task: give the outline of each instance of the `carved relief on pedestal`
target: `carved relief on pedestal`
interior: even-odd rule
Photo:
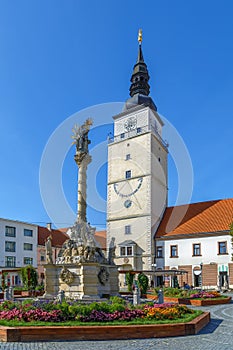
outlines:
[[[73,282],[74,278],[74,277],[73,273],[64,266],[63,267],[63,268],[60,274],[60,279],[65,283],[68,285],[69,285]]]
[[[99,282],[103,285],[105,285],[109,278],[109,273],[106,267],[101,267],[99,272],[98,275]]]

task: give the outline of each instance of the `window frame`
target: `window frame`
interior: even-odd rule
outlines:
[[[156,249],[156,258],[163,258],[163,246],[157,246]]]
[[[25,229],[24,227],[24,236],[27,237],[33,237],[33,230],[31,229]],[[30,232],[32,234],[25,234],[26,232]]]
[[[131,225],[125,225],[125,234],[127,235],[132,233],[131,229]]]
[[[120,256],[123,257],[132,257],[133,255],[133,246],[129,245],[127,246],[121,246],[120,249]]]
[[[193,255],[192,253],[193,258],[195,256],[201,256],[201,243],[193,243],[192,248],[193,248],[192,251]],[[199,249],[199,254],[197,254],[195,253],[196,249]],[[195,246],[199,246],[199,248],[195,248]]]
[[[170,245],[170,258],[178,258],[178,245]],[[175,248],[175,253],[177,254],[173,255],[173,248]]]
[[[126,256],[126,248],[127,247],[124,246],[120,247],[120,256]]]
[[[5,252],[16,252],[16,242],[14,241],[5,241]],[[13,247],[13,249],[10,249],[11,244]],[[7,249],[7,245],[9,246]]]
[[[128,155],[127,153],[125,159],[126,161],[131,159],[131,157],[130,153]]]
[[[228,241],[219,241],[218,244],[218,255],[228,255],[227,242]],[[223,244],[225,245],[225,252],[224,253],[220,252],[220,245]]]
[[[5,256],[5,267],[16,267],[16,257],[14,256]],[[10,259],[12,259],[12,262],[11,260],[7,260]],[[9,262],[11,261],[11,263]]]
[[[126,170],[125,173],[125,179],[131,179],[132,177],[132,171],[130,170]]]
[[[33,265],[33,258],[31,257],[24,257],[23,260],[24,265]],[[30,262],[25,262],[26,259],[29,259]]]
[[[33,244],[25,242],[24,243],[24,250],[29,251],[33,251]],[[31,249],[25,248],[26,244],[29,248],[30,245]]]
[[[16,237],[16,227],[7,225],[5,227],[5,236],[8,237]],[[13,229],[13,234],[10,234],[8,231],[7,233],[8,229]]]

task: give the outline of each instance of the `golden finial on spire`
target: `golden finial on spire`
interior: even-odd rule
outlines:
[[[138,34],[138,41],[140,45],[142,42],[142,29],[139,29]]]

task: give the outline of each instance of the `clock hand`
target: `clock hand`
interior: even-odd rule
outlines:
[[[131,190],[136,201],[139,208],[142,209],[142,208],[135,194],[134,192],[133,194],[133,189],[129,181],[127,180],[129,186]]]
[[[122,184],[124,185],[119,188],[119,183],[115,183],[113,186],[114,188],[114,192],[115,190],[116,194],[122,196],[120,197],[125,197],[124,193],[123,195],[121,191],[124,187],[126,183],[125,182]]]
[[[122,187],[119,188],[118,192],[121,192],[124,187],[126,184],[126,182],[124,182]]]

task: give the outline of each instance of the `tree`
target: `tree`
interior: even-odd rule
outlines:
[[[128,272],[128,274],[127,272],[125,278],[129,293],[130,292],[132,292],[132,290],[134,275],[132,273]]]
[[[28,265],[26,266],[21,268],[20,271],[21,276],[23,284],[25,289],[30,290],[34,290],[36,287],[38,283],[38,275],[36,270],[32,265]]]
[[[141,291],[141,294],[146,294],[148,287],[149,283],[149,279],[148,278],[144,273],[140,273],[138,276],[138,285]]]
[[[7,288],[7,284],[6,280],[8,273],[9,272],[3,272],[2,277],[2,290],[5,290]]]

